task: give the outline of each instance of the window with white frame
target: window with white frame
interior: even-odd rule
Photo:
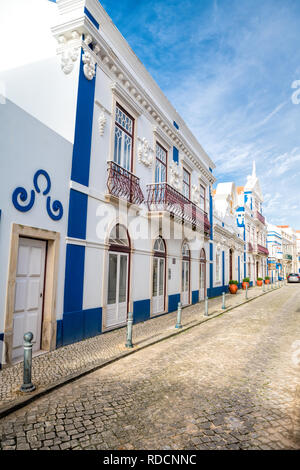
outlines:
[[[206,211],[206,206],[205,202],[206,196],[206,191],[204,186],[200,185],[200,208],[204,211]]]
[[[162,183],[167,182],[167,151],[158,143],[156,143],[156,154],[155,175],[155,183]]]
[[[220,280],[220,253],[217,252],[216,255],[216,282],[219,282]]]
[[[134,120],[122,107],[117,104],[116,107],[115,125],[114,144],[114,162],[129,171],[131,171],[132,163],[133,138],[134,124]]]
[[[183,195],[188,199],[190,199],[190,174],[184,167],[183,169]]]

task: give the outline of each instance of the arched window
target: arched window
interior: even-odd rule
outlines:
[[[200,253],[200,262],[206,262],[206,254],[204,248],[203,248]]]
[[[153,314],[158,314],[164,312],[165,308],[165,294],[166,272],[166,248],[164,240],[159,236],[154,243],[153,273],[152,282],[152,310]]]
[[[182,246],[182,257],[185,259],[189,260],[190,258],[190,253],[188,244],[185,241]]]
[[[165,254],[166,248],[165,250],[165,245],[164,241],[160,236],[155,242],[154,247],[154,251],[158,253],[162,253]]]
[[[127,231],[125,227],[119,224],[117,224],[111,231],[109,239],[110,249],[117,250],[119,251],[120,248],[127,248],[128,251],[130,247],[130,242],[129,237]]]

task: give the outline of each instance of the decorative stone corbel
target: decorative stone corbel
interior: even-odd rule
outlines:
[[[111,112],[106,109],[103,105],[96,100],[95,103],[99,108],[98,123],[98,128],[100,136],[103,136],[104,134],[105,127],[107,122],[107,113],[110,117],[111,116]]]
[[[80,45],[77,41],[80,39],[80,35],[77,31],[73,31],[71,35],[71,39],[68,39],[63,35],[58,38],[58,41],[61,47],[58,51],[59,54],[61,50],[61,67],[63,72],[67,75],[71,73],[74,67],[75,62],[76,62],[79,55],[80,49]]]
[[[100,136],[102,136],[104,135],[104,131],[107,120],[106,115],[105,117],[105,113],[102,109],[101,111],[98,120],[99,132]]]
[[[138,155],[138,161],[143,164],[147,167],[151,167],[153,160],[153,154],[154,152],[146,138],[139,138]]]
[[[169,167],[170,167],[170,175],[171,173],[170,183],[175,189],[180,190],[181,190],[182,184],[182,173],[179,166],[176,162],[172,160]]]
[[[96,63],[94,59],[93,58],[91,53],[85,50],[83,55],[82,58],[84,65],[83,69],[85,77],[89,80],[93,80],[94,76],[95,78],[96,70]]]

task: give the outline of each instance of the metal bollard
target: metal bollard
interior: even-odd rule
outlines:
[[[248,284],[246,284],[245,294],[245,298],[248,299]]]
[[[275,288],[273,286],[273,279],[271,282],[271,289]]]
[[[182,306],[181,302],[178,303],[177,318],[177,322],[175,328],[177,329],[181,329],[182,327],[181,321],[182,313]]]
[[[208,316],[208,298],[206,295],[205,302],[205,309],[204,316]]]
[[[225,310],[226,309],[225,302],[225,292],[223,292],[222,295],[222,309]]]
[[[31,377],[32,373],[32,346],[33,334],[32,332],[28,332],[24,334],[24,354],[23,377],[23,383],[19,389],[23,392],[30,392],[34,391],[36,387],[33,385]]]
[[[264,293],[265,291],[265,284],[263,280],[263,286],[262,284],[263,289],[262,289]]]
[[[133,314],[132,312],[128,312],[127,329],[127,341],[125,345],[128,348],[133,348],[132,338],[133,326]]]

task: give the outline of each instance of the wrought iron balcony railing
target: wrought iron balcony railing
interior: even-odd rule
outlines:
[[[141,204],[144,200],[144,196],[140,187],[139,178],[113,161],[108,161],[108,172],[107,187],[110,194],[116,197],[124,199],[133,204]]]
[[[261,223],[265,225],[265,217],[257,211],[256,212],[256,217]]]
[[[257,244],[257,251],[260,255],[261,254],[268,256],[269,254],[269,252],[267,248],[261,245]]]
[[[166,211],[175,216],[176,216],[184,221],[189,223],[194,227],[202,231],[208,236],[210,232],[210,224],[207,213],[201,209],[167,183],[157,183],[155,184],[147,185],[148,196],[147,203],[149,211]]]

